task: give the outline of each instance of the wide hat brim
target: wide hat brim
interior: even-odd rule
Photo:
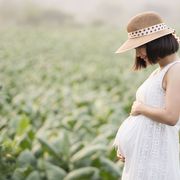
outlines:
[[[115,53],[120,53],[136,48],[151,41],[159,38],[172,33],[174,32],[174,29],[169,28],[171,29],[166,29],[153,33],[149,35],[145,35],[140,37],[132,38],[131,38],[126,41],[117,49]]]

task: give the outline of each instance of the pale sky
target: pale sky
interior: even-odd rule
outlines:
[[[148,10],[152,10],[156,11],[162,15],[167,21],[168,22],[173,24],[174,22],[179,24],[180,16],[180,1],[178,0],[169,1],[161,0],[111,0],[113,1],[107,0],[31,0],[40,4],[44,4],[44,6],[57,6],[55,7],[71,13],[80,21],[85,21],[85,23],[88,19],[90,21],[95,18],[106,19],[104,20],[112,21],[112,23],[119,23],[118,19],[122,19],[122,23],[126,22],[129,18],[137,13]],[[109,18],[107,17],[110,16]]]
[[[122,27],[126,24],[128,19],[134,15],[140,12],[149,10],[153,10],[159,13],[170,25],[173,24],[179,25],[180,15],[180,1],[178,0],[169,1],[161,0],[111,0],[113,1],[107,0],[0,0],[0,4],[9,2],[11,4],[15,7],[15,5],[19,6],[23,6],[23,4],[29,2],[37,5],[43,8],[47,8],[56,9],[63,11],[72,15],[78,22],[87,23],[96,20],[101,20],[108,23],[117,25],[121,23]]]

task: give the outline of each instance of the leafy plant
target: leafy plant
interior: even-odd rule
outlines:
[[[131,63],[131,58],[130,54],[120,58],[112,53],[119,45],[119,38],[120,42],[124,37],[120,32],[107,27],[61,27],[57,29],[48,27],[28,28],[23,26],[20,28],[14,27],[6,29],[1,28],[0,34],[1,38],[0,45],[1,49],[0,58],[0,69],[1,73],[0,80],[2,88],[0,92],[0,115],[1,123],[0,128],[1,132],[0,141],[0,180],[82,180],[116,180],[121,177],[123,164],[116,160],[116,155],[112,146],[113,140],[119,126],[128,114],[131,106],[132,101],[135,96],[135,90],[145,77],[148,71],[144,72],[145,76],[141,76],[137,73],[130,71]]]

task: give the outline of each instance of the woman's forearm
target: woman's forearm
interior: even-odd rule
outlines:
[[[141,111],[141,115],[142,114],[157,122],[165,124],[172,126],[173,126],[177,123],[172,119],[172,115],[169,112],[168,113],[166,109],[154,107],[148,106],[145,105],[142,109]]]

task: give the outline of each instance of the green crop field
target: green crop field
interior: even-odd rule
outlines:
[[[154,66],[140,72],[133,72],[131,68],[134,63],[134,51],[120,55],[113,53],[126,38],[126,36],[116,28],[102,27],[70,27],[21,27],[1,28],[0,33],[0,129],[0,180],[116,180],[120,178],[122,173],[123,163],[117,160],[115,151],[112,146],[113,140],[118,128],[124,119],[128,116],[132,103],[135,99],[135,93],[137,88],[146,78],[155,67]]]

